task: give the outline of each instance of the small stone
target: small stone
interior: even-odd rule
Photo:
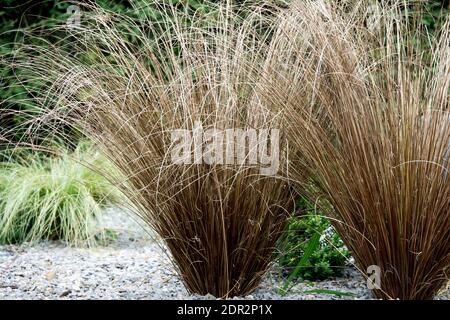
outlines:
[[[8,258],[14,255],[13,254],[13,253],[8,251],[0,251],[0,258]]]
[[[57,274],[53,271],[48,272],[45,276],[45,277],[47,281],[51,281],[55,279],[56,275]]]
[[[67,290],[65,291],[59,295],[61,296],[59,297],[65,297],[69,295],[72,291],[71,290]]]

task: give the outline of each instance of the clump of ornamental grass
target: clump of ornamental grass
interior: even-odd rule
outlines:
[[[277,174],[285,165],[286,149],[283,136],[278,131],[281,118],[260,102],[268,88],[259,86],[261,72],[269,41],[271,18],[267,6],[247,10],[243,20],[232,6],[210,3],[216,9],[205,16],[199,13],[190,18],[180,9],[165,5],[167,19],[156,23],[150,18],[138,21],[104,11],[93,5],[83,7],[83,19],[78,26],[63,26],[72,40],[68,48],[49,43],[47,48],[39,46],[23,46],[12,60],[42,80],[44,89],[34,97],[46,114],[29,122],[30,128],[38,126],[57,131],[58,123],[70,124],[89,137],[114,165],[123,179],[112,177],[139,217],[157,232],[170,252],[175,266],[188,290],[193,293],[228,297],[247,294],[256,288],[273,258],[273,251],[294,204],[289,184]]]
[[[56,157],[50,157],[39,153],[25,152],[19,157],[15,156],[12,160],[0,163],[0,243],[18,243],[42,240],[62,240],[72,245],[80,246],[93,245],[102,233],[97,226],[97,220],[104,206],[118,201],[119,195],[102,176],[86,167],[87,162],[93,165],[107,165],[99,153],[92,150],[83,150],[79,149],[72,153],[65,153]]]
[[[449,171],[450,135],[450,31],[448,19],[441,29],[432,34],[416,23],[417,13],[407,11],[412,5],[408,2],[382,4],[367,10],[369,3],[362,1],[354,2],[297,1],[280,20],[278,31],[274,36],[271,52],[277,52],[266,66],[272,77],[263,85],[271,88],[266,100],[283,111],[286,117],[286,135],[291,146],[289,175],[303,183],[305,174],[311,176],[319,192],[309,195],[314,199],[322,196],[334,207],[329,214],[336,229],[351,252],[360,270],[369,277],[377,298],[430,299],[447,282],[450,262],[450,175]]]

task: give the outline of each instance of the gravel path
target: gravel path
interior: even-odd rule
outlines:
[[[127,215],[117,210],[109,209],[103,217],[102,226],[114,231],[117,237],[95,248],[77,248],[69,247],[60,242],[46,241],[35,244],[13,245],[0,246],[0,299],[206,299],[214,297],[193,296],[188,294],[176,275],[170,262],[149,231],[141,227]],[[365,282],[356,271],[349,269],[343,277],[331,280],[311,283],[298,283],[283,297],[277,293],[281,284],[274,273],[268,273],[259,289],[244,299],[371,299],[370,291],[366,289]],[[307,293],[303,291],[316,289],[335,290],[354,294],[350,296],[339,296],[327,294]],[[443,299],[450,299],[450,290],[446,289],[436,298]]]

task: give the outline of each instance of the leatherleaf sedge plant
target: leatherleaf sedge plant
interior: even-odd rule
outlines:
[[[56,136],[61,123],[81,131],[102,151],[124,179],[108,176],[127,198],[134,212],[157,232],[170,252],[171,258],[188,292],[226,298],[250,293],[256,288],[272,261],[274,247],[295,204],[291,186],[277,173],[284,171],[287,155],[284,135],[278,132],[282,118],[260,102],[268,89],[260,85],[264,63],[269,47],[274,8],[259,6],[247,11],[244,17],[230,4],[210,4],[216,8],[206,15],[194,13],[191,19],[187,9],[162,4],[168,18],[155,22],[144,14],[139,21],[105,11],[93,4],[81,4],[82,19],[78,25],[65,25],[53,28],[67,33],[69,44],[23,45],[5,62],[19,64],[37,79],[41,79],[42,87],[34,93],[34,102],[39,104],[43,115],[27,122],[29,132],[43,127]],[[31,31],[27,37],[36,40]],[[149,5],[162,5],[149,0]],[[229,139],[231,133],[236,139]]]
[[[328,201],[334,207],[329,214],[331,221],[355,259],[357,266],[368,278],[368,283],[376,297],[386,299],[431,299],[448,280],[450,257],[450,175],[449,171],[450,131],[449,99],[450,93],[450,31],[448,17],[440,30],[432,34],[416,22],[420,12],[409,10],[419,8],[406,1],[385,3],[375,6],[376,10],[368,10],[369,3],[363,1],[353,2],[297,1],[282,15],[269,52],[276,53],[265,66],[271,78],[266,80],[263,87],[269,87],[267,105],[278,106],[286,118],[286,136],[291,148],[289,174],[301,187],[305,174],[313,178],[317,191],[309,195],[313,200],[319,197]]]

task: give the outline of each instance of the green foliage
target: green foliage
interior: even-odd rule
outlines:
[[[443,15],[450,13],[450,0],[436,0],[434,1],[428,1],[425,5],[425,12],[422,19],[421,23],[426,26],[432,30],[437,30],[443,23],[445,19],[442,19]]]
[[[279,261],[280,264],[289,274],[288,278],[292,280],[298,277],[305,280],[322,280],[341,275],[349,254],[342,241],[329,222],[326,218],[315,213],[314,204],[309,203],[306,199],[301,198],[298,203],[299,209],[307,215],[300,217],[293,217],[288,226],[285,235],[280,243],[280,250],[282,254]],[[311,248],[315,249],[310,252]]]
[[[96,219],[100,213],[103,206],[118,200],[118,195],[107,181],[101,176],[80,163],[86,162],[95,165],[106,165],[105,160],[96,152],[79,148],[73,153],[54,158],[45,157],[41,155],[17,161],[0,164],[0,243],[16,243],[46,239],[61,239],[73,245],[86,245],[94,244],[98,238],[99,231],[96,226]]]
[[[44,31],[49,29],[59,23],[63,22],[68,17],[66,10],[70,3],[61,1],[37,1],[35,0],[19,3],[13,0],[3,0],[0,12],[0,119],[0,129],[5,130],[10,130],[9,134],[7,138],[13,140],[23,139],[25,129],[22,125],[30,118],[24,115],[38,116],[36,105],[30,100],[30,95],[41,87],[40,79],[34,79],[24,71],[7,62],[14,57],[17,49],[23,41],[24,35],[24,30],[32,30],[37,34],[42,35]],[[53,43],[61,39],[62,35],[58,33],[47,34],[45,38],[49,43]]]
[[[13,60],[17,50],[24,41],[25,35],[30,32],[42,38],[38,41],[46,41],[46,45],[57,42],[63,45],[70,43],[68,35],[52,28],[58,25],[64,24],[70,15],[66,9],[72,4],[68,1],[54,0],[50,1],[32,0],[19,3],[14,0],[3,0],[0,12],[0,120],[0,133],[8,131],[7,138],[13,141],[19,140],[28,142],[32,139],[34,143],[42,143],[42,139],[46,137],[45,127],[39,132],[33,132],[33,137],[28,137],[25,133],[27,128],[26,124],[28,120],[41,116],[40,111],[31,98],[34,92],[40,91],[42,87],[42,79],[37,79],[26,73],[26,71],[16,67]],[[101,0],[95,2],[115,12],[123,13],[132,6],[127,2]],[[65,143],[72,141],[76,146],[78,138],[68,127],[60,128],[67,137],[67,141],[59,141]],[[27,38],[27,41],[37,42],[36,38]]]
[[[303,293],[309,294],[307,293],[320,294],[327,294],[334,295],[340,297],[351,296],[355,296],[355,294],[350,292],[344,292],[332,290],[324,289],[313,289],[315,290],[311,290],[303,291]]]

